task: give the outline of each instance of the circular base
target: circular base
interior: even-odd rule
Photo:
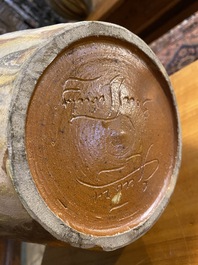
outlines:
[[[30,84],[24,94],[24,88],[20,88],[16,106],[25,95],[27,105],[23,107],[26,118],[23,122],[22,130],[26,137],[22,141],[21,153],[27,153],[27,160],[24,164],[29,181],[31,196],[36,196],[37,207],[34,206],[18,177],[17,164],[13,160],[16,181],[15,182],[26,206],[42,225],[60,239],[79,246],[79,239],[73,239],[73,235],[80,237],[80,245],[84,247],[95,245],[113,249],[120,247],[134,240],[147,230],[156,220],[167,203],[175,184],[180,158],[180,152],[178,130],[178,120],[173,95],[166,76],[161,70],[159,63],[147,46],[135,36],[122,28],[104,23],[85,23],[74,24],[73,35],[67,34],[56,37],[56,41],[59,45],[53,55],[53,61],[49,51],[54,49],[52,43],[41,50],[39,57],[46,58],[46,65],[42,65],[43,73],[41,70],[35,86]],[[39,65],[37,54],[30,63]],[[70,232],[63,233],[62,227],[68,227]],[[12,139],[13,152],[17,152],[14,147],[15,140]],[[15,125],[11,118],[11,126]],[[61,229],[56,227],[61,223]],[[29,76],[28,83],[33,76]],[[52,61],[47,64],[48,58]]]

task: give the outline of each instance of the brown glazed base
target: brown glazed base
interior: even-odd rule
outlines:
[[[54,235],[60,239],[78,246],[100,245],[105,249],[115,249],[131,242],[148,230],[158,217],[166,205],[174,187],[180,161],[180,150],[178,130],[178,121],[173,94],[163,69],[148,47],[133,35],[122,28],[108,24],[87,22],[74,25],[79,33],[82,27],[86,33],[92,27],[91,33],[82,36],[66,35],[70,40],[59,48],[54,52],[53,59],[38,73],[35,65],[36,81],[36,86],[30,85],[33,92],[26,93],[28,110],[24,108],[26,119],[24,124],[25,132],[25,138],[21,143],[27,156],[27,163],[24,168],[29,168],[28,179],[37,199],[35,199],[36,207],[22,184],[18,184],[18,190],[26,200],[24,205],[39,222]],[[67,227],[80,238],[72,241],[68,232],[63,235],[51,220],[59,220],[60,226]],[[42,51],[44,60],[50,53],[50,51]],[[111,243],[105,242],[105,237],[111,239]],[[21,91],[18,96],[23,96]],[[19,167],[15,172],[20,172]],[[37,57],[33,60],[41,60]]]
[[[156,74],[153,64],[138,50],[112,38],[105,39],[95,38],[85,39],[66,48],[49,66],[39,80],[29,106],[26,127],[26,141],[28,160],[32,176],[41,195],[50,209],[66,223],[78,231],[94,235],[111,235],[126,231],[136,226],[147,218],[153,208],[160,200],[167,188],[173,171],[177,146],[175,120],[170,101],[160,76]]]

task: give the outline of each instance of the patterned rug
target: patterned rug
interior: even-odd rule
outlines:
[[[197,12],[189,18],[185,20],[180,24],[158,39],[150,44],[150,46],[155,53],[158,57],[164,66],[169,75],[170,75],[187,65],[198,59],[198,12]]]

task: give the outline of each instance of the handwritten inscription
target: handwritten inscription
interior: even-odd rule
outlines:
[[[119,75],[117,75],[108,82],[104,82],[101,76],[92,79],[70,78],[66,81],[63,87],[62,100],[62,105],[65,109],[70,122],[80,119],[86,119],[94,121],[109,122],[118,121],[118,124],[125,124],[125,131],[115,132],[116,138],[111,133],[111,145],[122,145],[119,139],[124,139],[126,133],[135,137],[139,134],[137,140],[141,142],[141,138],[143,123],[149,115],[148,105],[153,101],[148,98],[141,102],[133,92],[133,88],[128,89],[124,78]],[[122,160],[122,165],[116,168],[106,168],[94,173],[95,177],[91,177],[97,181],[88,182],[86,175],[76,179],[78,183],[86,188],[90,189],[90,193],[94,193],[94,199],[95,203],[99,202],[103,200],[108,200],[111,206],[109,212],[111,212],[126,206],[130,202],[121,200],[126,192],[131,189],[138,188],[140,192],[144,193],[147,189],[150,181],[156,173],[159,167],[159,159],[149,159],[152,149],[154,145],[152,144],[145,150],[134,153],[134,150]],[[118,156],[115,150],[120,150],[119,156],[124,158],[125,152],[118,148],[114,150],[114,156]],[[134,124],[133,116],[138,121]],[[131,143],[127,150],[133,147]],[[113,205],[114,200],[119,205]],[[115,200],[116,196],[118,196],[119,200]],[[103,124],[104,129],[107,125]],[[123,196],[118,195],[123,193]]]
[[[136,168],[131,172],[119,179],[112,182],[103,184],[104,185],[93,185],[91,184],[78,179],[77,180],[80,184],[95,190],[95,199],[96,201],[100,199],[111,199],[115,192],[120,192],[134,187],[139,183],[141,184],[142,188],[142,192],[144,192],[147,190],[149,181],[151,180],[157,171],[159,167],[159,161],[160,160],[156,159],[149,160],[149,153],[150,153],[153,146],[152,144],[148,149],[144,158],[142,158],[142,163]]]
[[[132,95],[131,96],[124,82],[124,78],[123,78],[118,75],[112,79],[109,83],[102,84],[101,77],[97,77],[93,79],[89,79],[69,78],[65,83],[63,88],[62,99],[62,104],[64,108],[70,111],[70,121],[80,118],[107,120],[115,119],[120,114],[126,115],[130,115],[135,108],[140,107],[140,101]]]

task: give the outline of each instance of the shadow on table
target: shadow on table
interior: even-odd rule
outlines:
[[[96,250],[90,250],[80,249],[68,246],[67,248],[59,247],[51,247],[47,246],[43,259],[42,265],[76,265],[80,264],[91,265],[115,265],[119,264],[128,265],[133,265],[144,264],[141,256],[139,257],[130,253],[130,255],[124,253],[125,248],[124,248],[109,252],[100,251]],[[147,265],[151,264],[147,255],[146,250],[140,238],[138,241],[138,247],[139,249],[141,244],[141,251],[145,261]]]

